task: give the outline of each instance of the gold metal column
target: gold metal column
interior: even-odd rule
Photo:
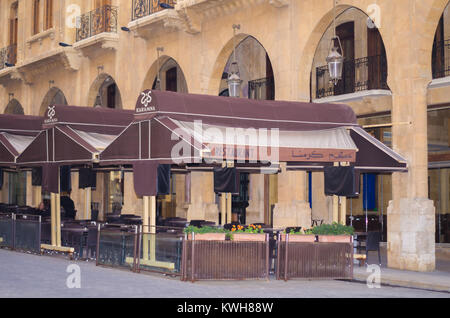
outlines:
[[[91,202],[92,192],[92,188],[89,187],[84,189],[85,195],[85,206],[84,208],[85,212],[84,219],[86,220],[90,220],[91,218]]]

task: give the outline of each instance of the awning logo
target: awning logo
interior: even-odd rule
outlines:
[[[55,106],[48,106],[47,117],[49,118],[45,120],[44,123],[53,123],[57,121],[57,118],[55,118],[56,113]]]
[[[140,103],[138,98],[138,101],[136,111],[136,113],[140,113],[151,112],[156,110],[155,106],[149,106],[153,99],[152,98],[152,91],[148,91],[146,92],[142,92],[141,94]]]
[[[48,108],[48,112],[47,114],[50,120],[52,120],[56,113],[55,108],[55,106],[49,106]]]
[[[148,91],[148,93],[142,92],[141,95],[142,95],[141,102],[145,107],[148,107],[148,104],[150,104],[152,100],[151,91]]]

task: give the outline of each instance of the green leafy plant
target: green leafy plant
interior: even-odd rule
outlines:
[[[286,230],[285,229],[283,233],[286,234],[303,235],[314,235],[314,234],[311,229],[306,229],[308,230],[292,231],[294,230],[289,231],[289,232],[288,234]]]
[[[185,234],[186,233],[204,234],[209,233],[228,233],[228,231],[227,230],[215,227],[208,226],[200,227],[192,226],[188,226],[183,230]]]
[[[335,222],[331,224],[324,224],[315,227],[311,230],[312,234],[319,235],[353,235],[354,231],[354,228],[350,226],[346,226]]]

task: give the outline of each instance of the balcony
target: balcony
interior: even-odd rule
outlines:
[[[380,55],[344,61],[342,79],[335,86],[330,80],[330,78],[327,65],[316,68],[316,99],[320,99],[347,94],[351,94],[374,90],[379,92],[376,94],[387,95],[389,88],[387,84],[387,65],[386,56]]]
[[[74,48],[82,50],[85,55],[88,55],[100,46],[100,48],[107,49],[116,49],[118,44],[119,37],[117,33],[118,15],[118,9],[116,6],[106,5],[84,14],[77,18],[76,41]]]
[[[139,19],[157,12],[164,10],[164,5],[174,7],[176,3],[174,0],[132,0],[132,21]]]
[[[7,68],[6,63],[10,64],[11,65],[15,65],[17,61],[17,45],[11,45],[9,46],[4,48],[0,50],[0,70],[4,69],[6,66]]]
[[[191,25],[184,14],[180,14],[175,8],[176,4],[174,0],[133,0],[132,7],[131,21],[128,25],[128,28],[137,36],[147,39],[151,39],[158,30],[164,30],[164,32],[180,30],[185,30],[189,33],[194,34],[199,32],[199,30]]]
[[[21,79],[20,75],[19,75],[15,66],[17,62],[17,45],[10,45],[10,46],[0,49],[0,85],[4,85],[8,83],[9,80],[17,79],[17,80]],[[12,65],[9,68],[6,64]]]
[[[274,81],[273,77],[269,77],[265,78],[254,80],[248,82],[248,96],[250,99],[263,100],[274,100],[275,98],[275,92]]]

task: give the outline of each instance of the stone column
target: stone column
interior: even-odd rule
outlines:
[[[306,199],[306,172],[300,171],[286,171],[286,165],[282,163],[282,171],[278,176],[278,201],[275,205],[273,217],[273,228],[280,228],[294,226],[300,226],[304,229],[309,229],[311,226],[311,209]]]
[[[26,174],[26,205],[29,206],[33,207],[33,192],[32,179],[32,175],[31,171],[27,171]]]
[[[188,208],[187,215],[188,221],[193,220],[205,220],[214,222],[218,225],[218,218],[219,212],[218,207],[215,203],[214,183],[213,174],[212,172],[191,172],[191,201]]]
[[[176,202],[176,216],[181,218],[185,218],[187,217],[187,213],[188,205],[186,202],[186,175],[182,174],[176,174],[172,176],[175,178]]]
[[[1,200],[2,198],[2,203],[8,204],[9,202],[9,173],[5,173],[4,171],[4,176],[3,185],[1,193],[2,195]]]
[[[387,212],[387,243],[388,267],[397,269],[419,271],[433,271],[435,267],[435,210],[433,202],[428,199],[428,164],[427,133],[427,87],[431,79],[430,59],[427,52],[431,50],[431,41],[426,41],[420,37],[422,26],[418,17],[413,16],[408,21],[408,25],[400,27],[392,40],[396,42],[396,49],[389,61],[389,86],[393,93],[392,126],[393,138],[393,148],[408,160],[408,173],[394,173],[392,178],[393,192],[393,199],[389,204]]]
[[[246,210],[246,224],[259,223],[264,223],[264,174],[249,174],[249,205]]]
[[[83,220],[84,218],[84,210],[85,212],[84,203],[84,191],[81,189],[79,189],[79,173],[77,172],[71,172],[71,187],[72,189],[70,197],[74,202],[76,212],[77,210],[76,216],[76,220]]]
[[[312,195],[312,219],[323,220],[324,223],[330,224],[332,221],[332,216],[333,198],[330,196],[326,196],[324,192],[324,172],[312,172],[312,189],[311,187]]]
[[[143,207],[143,200],[137,196],[134,190],[134,185],[133,172],[125,172],[124,175],[124,203],[121,214],[129,214],[142,215]]]

